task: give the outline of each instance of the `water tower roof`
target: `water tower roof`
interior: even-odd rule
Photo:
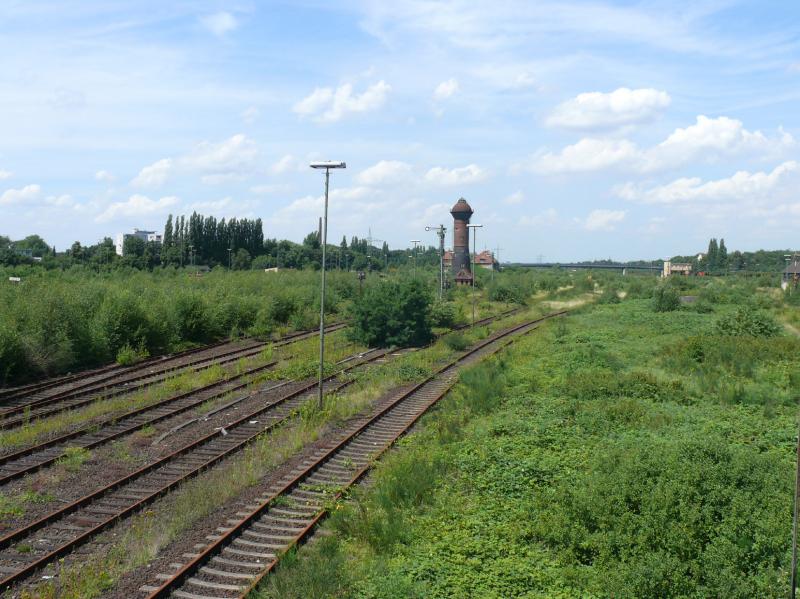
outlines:
[[[467,214],[472,215],[474,211],[473,210],[464,198],[460,198],[453,207],[450,212],[454,215],[459,214]]]

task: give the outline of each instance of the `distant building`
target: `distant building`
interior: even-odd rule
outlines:
[[[785,290],[790,284],[796,287],[800,278],[800,260],[795,258],[783,271],[782,283],[781,287]]]
[[[689,263],[673,263],[669,260],[664,260],[663,267],[662,277],[668,277],[674,274],[679,274],[685,276],[691,275],[692,271],[692,265]]]
[[[492,252],[485,250],[478,254],[470,256],[470,265],[474,258],[475,265],[486,269],[497,268],[497,263]],[[452,266],[454,255],[453,251],[449,250],[445,250],[444,255],[444,267],[449,270]]]
[[[162,235],[153,231],[147,231],[134,228],[133,233],[117,233],[115,245],[117,255],[122,256],[123,254],[123,248],[125,239],[131,237],[136,237],[146,242],[155,242],[162,243]]]
[[[492,252],[488,250],[485,250],[474,256],[474,261],[476,266],[479,266],[485,269],[492,269],[496,267],[496,262],[494,256]]]

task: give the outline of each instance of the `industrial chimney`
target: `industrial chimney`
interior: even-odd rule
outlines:
[[[457,284],[469,284],[472,280],[472,274],[470,264],[469,237],[469,231],[467,226],[473,213],[472,209],[464,198],[460,198],[456,203],[451,210],[454,220],[453,233],[454,231],[452,273]]]

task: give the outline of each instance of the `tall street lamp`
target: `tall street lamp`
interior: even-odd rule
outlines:
[[[417,254],[417,245],[422,241],[420,240],[410,240],[412,241],[410,242],[414,244],[413,259],[413,275],[415,279],[416,277],[416,266],[417,258],[416,260]]]
[[[228,247],[229,257],[229,270],[232,270],[232,247],[230,247],[229,249]]]
[[[478,228],[482,228],[483,224],[467,224],[467,227],[472,229],[473,233],[473,239],[472,272],[472,327],[474,327],[475,321],[475,289],[476,267],[476,232]]]
[[[319,370],[318,399],[318,406],[321,411],[323,404],[324,351],[324,335],[325,295],[326,273],[326,251],[328,210],[329,178],[331,169],[342,169],[346,168],[346,163],[342,161],[323,161],[321,162],[312,162],[309,166],[315,169],[324,169],[325,173],[325,184],[324,207],[323,225],[322,248],[321,283],[320,328],[320,347]]]

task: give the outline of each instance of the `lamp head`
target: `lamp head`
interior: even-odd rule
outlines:
[[[346,163],[343,161],[319,161],[315,162],[311,162],[309,166],[315,169],[341,169],[346,168]]]

